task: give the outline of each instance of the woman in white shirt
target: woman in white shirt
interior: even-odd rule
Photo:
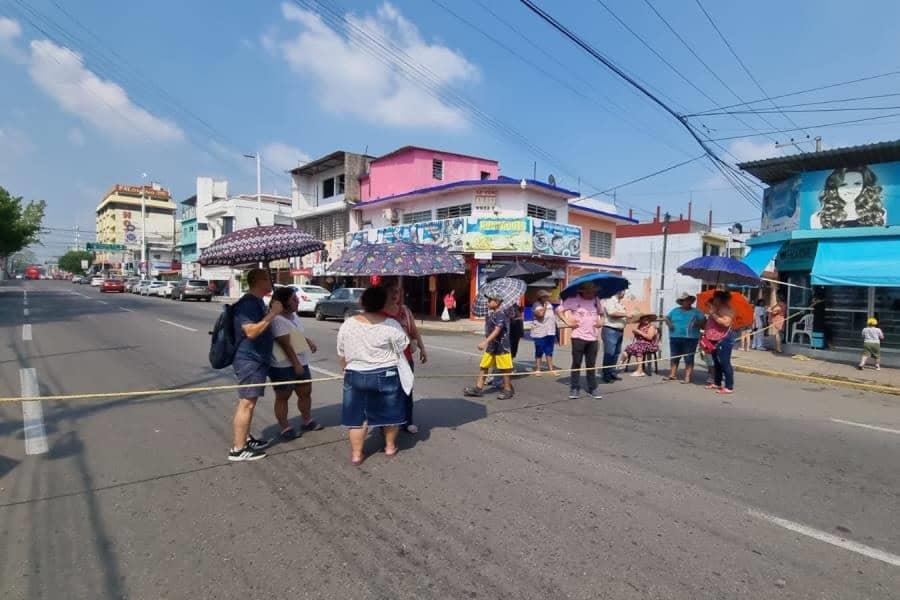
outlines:
[[[313,341],[306,337],[302,323],[297,315],[299,301],[292,287],[280,287],[273,294],[273,299],[281,302],[284,309],[272,322],[271,327],[275,340],[269,373],[275,395],[274,411],[281,430],[282,440],[289,441],[295,439],[304,432],[320,430],[324,428],[311,417],[311,383],[285,384],[280,382],[307,380],[311,379],[309,367],[309,353],[318,350]],[[288,401],[295,391],[297,395],[297,406],[302,418],[300,431],[295,430],[288,421]]]
[[[400,426],[405,425],[405,406],[398,366],[400,360],[406,360],[402,352],[410,340],[398,322],[383,315],[388,295],[382,286],[367,288],[360,300],[364,313],[347,319],[339,330],[337,338],[337,352],[339,363],[344,371],[342,426],[348,428],[351,451],[351,464],[358,467],[364,460],[363,447],[368,427],[383,427],[385,442],[385,454],[391,457],[397,454],[396,440]]]

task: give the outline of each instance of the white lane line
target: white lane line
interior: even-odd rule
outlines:
[[[432,344],[426,345],[426,350],[434,349],[468,356],[481,357],[481,354],[468,351],[464,351],[452,348],[445,347]]]
[[[135,312],[131,309],[130,309],[123,307],[119,306],[119,309],[124,311],[127,312]]]
[[[900,556],[885,551],[848,540],[808,526],[754,510],[749,510],[748,513],[752,516],[772,523],[781,527],[820,541],[884,562],[891,565],[900,567]]]
[[[900,435],[900,430],[883,427],[839,419],[831,418],[831,422],[843,424],[872,430]]]
[[[310,365],[309,367],[311,371],[327,376],[332,377],[340,377],[341,375],[337,373],[318,367]]]
[[[170,321],[161,319],[156,319],[160,322],[167,324],[186,330],[193,332],[197,332],[199,330],[189,327]]]
[[[98,300],[98,302],[105,305],[109,303],[108,302],[103,300]]]
[[[25,443],[25,450],[27,455],[42,454],[48,452],[48,447],[43,420],[41,401],[22,401],[22,406]],[[20,374],[21,397],[32,397],[40,395],[36,372],[35,368],[22,368]]]
[[[28,308],[24,308],[24,316],[27,317],[29,316],[30,312]]]
[[[72,292],[72,294],[79,296],[83,298],[88,298],[90,297],[86,295],[78,292]]]
[[[22,337],[23,341],[32,341],[32,324],[24,324],[22,331]]]

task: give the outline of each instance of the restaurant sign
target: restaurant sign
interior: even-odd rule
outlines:
[[[405,225],[398,225],[375,229],[362,230],[349,235],[349,248],[354,248],[365,243],[383,243],[402,242],[439,245],[455,252],[463,252],[463,240],[466,229],[466,220],[463,216],[456,218]]]
[[[531,220],[527,218],[478,218],[467,221],[464,249],[468,252],[525,252],[530,253],[532,249],[532,233]]]

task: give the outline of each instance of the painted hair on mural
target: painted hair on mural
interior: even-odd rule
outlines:
[[[837,168],[826,179],[824,188],[819,197],[820,207],[818,215],[822,229],[861,226],[885,226],[885,211],[882,199],[882,187],[878,184],[876,175],[867,165],[853,168]],[[848,221],[847,202],[854,202],[857,219]]]

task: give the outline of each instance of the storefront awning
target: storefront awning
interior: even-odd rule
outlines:
[[[898,257],[900,257],[900,237],[873,239],[821,239],[818,243],[818,248],[812,270],[812,285],[874,286],[879,287],[900,287],[900,269],[898,269]]]
[[[773,242],[752,246],[748,255],[744,257],[743,262],[758,275],[761,275],[768,265],[780,250],[784,242]]]

